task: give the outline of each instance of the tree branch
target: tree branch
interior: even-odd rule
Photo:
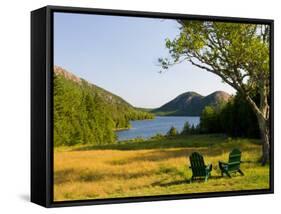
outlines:
[[[231,82],[226,78],[219,72],[215,70],[213,70],[207,67],[194,62],[192,59],[189,59],[189,60],[192,64],[193,65],[198,67],[207,71],[215,74],[221,77],[223,80],[224,81],[230,85],[235,89],[239,91],[241,90],[239,89],[238,89],[236,85],[232,82]]]

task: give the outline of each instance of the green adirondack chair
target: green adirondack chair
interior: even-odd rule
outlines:
[[[221,171],[221,172],[222,177],[225,173],[228,177],[231,177],[230,173],[240,173],[243,177],[244,173],[243,173],[240,168],[241,158],[241,153],[239,149],[233,149],[231,153],[229,154],[229,158],[228,163],[222,162],[223,161],[219,161],[219,167]]]
[[[212,168],[212,164],[206,166],[204,162],[203,156],[196,152],[193,153],[189,156],[191,166],[189,167],[192,171],[192,176],[190,182],[197,178],[204,178],[206,183],[211,174]]]

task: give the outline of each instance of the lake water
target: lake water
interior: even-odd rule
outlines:
[[[200,117],[177,116],[159,116],[157,117],[156,117],[152,120],[147,120],[131,121],[131,128],[127,130],[118,131],[116,132],[118,139],[118,141],[127,140],[139,137],[144,138],[149,138],[156,135],[157,133],[162,134],[166,134],[173,125],[176,128],[178,132],[182,131],[183,128],[186,121],[188,121],[190,125],[194,125],[194,126],[198,125],[200,121]]]

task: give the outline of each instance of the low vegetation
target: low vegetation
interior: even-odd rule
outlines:
[[[162,136],[147,141],[131,142],[121,142],[120,144],[104,145],[96,146],[78,145],[70,147],[56,147],[54,153],[54,197],[55,201],[68,200],[91,199],[122,197],[142,196],[195,193],[201,192],[234,191],[256,189],[269,189],[269,165],[261,166],[258,162],[260,155],[260,141],[252,139],[235,139],[229,138],[223,135],[194,135],[186,136],[178,135],[170,138]],[[206,182],[189,182],[191,175],[191,170],[188,168],[189,164],[188,156],[195,151],[200,152],[204,157],[206,163],[212,163],[214,167],[211,178]],[[233,178],[221,177],[217,164],[219,160],[227,161],[229,152],[234,148],[239,148],[242,152],[242,163],[241,168],[246,176],[234,176]]]
[[[166,136],[170,137],[178,135],[178,131],[177,130],[173,125],[167,133]]]

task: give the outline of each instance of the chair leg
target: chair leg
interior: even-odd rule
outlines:
[[[225,171],[225,172],[230,179],[231,177],[231,176],[228,171]]]
[[[243,177],[244,175],[244,174],[240,168],[238,171]]]
[[[205,177],[205,181],[206,183],[210,175],[210,173],[208,173]]]
[[[223,163],[219,161],[219,167],[221,171],[221,175],[223,178],[225,172],[226,175],[227,173],[224,168],[223,165]]]

